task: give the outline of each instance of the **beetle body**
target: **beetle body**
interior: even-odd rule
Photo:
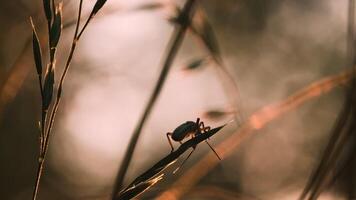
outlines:
[[[199,125],[192,121],[187,121],[179,126],[172,132],[171,137],[174,141],[180,141],[189,136],[194,135],[195,135],[199,127],[197,126]]]
[[[169,143],[172,149],[171,152],[173,152],[174,148],[171,139],[182,144],[182,140],[183,140],[187,137],[192,137],[192,138],[200,134],[209,132],[210,128],[211,127],[205,127],[203,122],[200,121],[200,118],[197,118],[196,122],[191,121],[187,121],[184,123],[178,126],[172,133],[168,132],[166,135]],[[193,149],[188,156],[183,162],[182,165],[175,170],[174,173],[179,169],[190,156],[196,148],[196,144],[192,147]],[[215,153],[219,160],[222,160],[213,148],[208,142],[206,139],[205,141],[209,146],[214,153]]]

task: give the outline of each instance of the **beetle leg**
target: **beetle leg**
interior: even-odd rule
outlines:
[[[174,150],[174,149],[170,136],[171,138],[172,133],[169,132],[165,135],[167,135],[167,138],[170,145],[172,149],[171,152],[175,151]]]
[[[200,122],[199,127],[200,128],[201,126],[201,130],[205,133],[206,133],[211,130],[211,127],[209,126],[205,127],[204,122]],[[208,145],[218,158],[220,161],[221,159],[220,157],[215,150],[209,143],[206,139],[205,141]],[[210,139],[209,137],[208,139]]]
[[[202,133],[202,131],[204,128],[204,124],[205,123],[201,122],[198,124],[198,128],[197,133],[198,134]]]
[[[206,128],[204,122],[200,122],[199,127],[202,131],[207,132],[211,129],[208,125]]]
[[[188,159],[195,150],[195,147],[193,147],[193,149],[182,163],[179,167],[174,170],[173,174],[175,174],[183,165]]]
[[[210,128],[212,127],[208,126],[204,128],[204,133],[206,133],[210,131],[212,129]],[[210,140],[210,136],[208,139]]]
[[[209,126],[205,127],[204,126],[204,131],[205,133],[210,131],[211,129],[211,127]]]
[[[201,131],[204,133],[206,133],[211,130],[211,127],[209,126],[205,127],[204,122],[202,122],[200,123]],[[209,137],[208,139],[210,139]]]
[[[197,118],[196,123],[195,123],[197,127],[196,128],[195,134],[201,133],[200,132],[200,127],[201,121],[200,123],[200,118]]]
[[[204,141],[208,144],[208,145],[218,158],[220,160],[221,160],[220,156],[219,156],[212,146],[211,146],[207,140]]]

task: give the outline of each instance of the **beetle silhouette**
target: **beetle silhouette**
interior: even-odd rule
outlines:
[[[174,148],[171,139],[182,144],[182,140],[188,137],[194,138],[196,136],[200,134],[207,133],[211,129],[209,126],[205,127],[204,122],[200,121],[200,118],[197,118],[196,122],[190,121],[188,121],[182,124],[175,129],[172,133],[168,132],[166,135],[169,143],[172,149],[171,152],[173,152]],[[174,172],[178,171],[181,166],[185,163],[194,151],[196,147],[196,145],[195,145],[192,150],[187,157],[183,162],[180,167],[177,168]],[[221,160],[220,156],[217,153],[207,140],[204,140],[215,154],[219,160]]]

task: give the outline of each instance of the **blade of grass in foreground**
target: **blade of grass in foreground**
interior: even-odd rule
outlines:
[[[116,196],[114,196],[113,200],[127,200],[137,196],[151,187],[159,181],[163,179],[164,175],[162,171],[171,165],[176,162],[177,159],[189,149],[194,147],[200,143],[208,139],[214,135],[224,127],[226,126],[226,124],[215,128],[211,130],[206,133],[200,134],[182,144],[177,150],[172,152],[163,158],[150,168],[139,176],[133,181],[123,190]]]

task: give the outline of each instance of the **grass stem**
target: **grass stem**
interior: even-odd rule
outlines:
[[[38,193],[40,180],[43,172],[44,166],[44,164],[48,151],[49,144],[51,133],[53,126],[56,114],[60,103],[62,91],[62,86],[63,84],[71,62],[73,57],[76,45],[78,39],[77,35],[78,33],[80,20],[81,16],[83,0],[80,0],[79,7],[78,17],[74,36],[71,48],[68,59],[67,60],[64,71],[61,76],[60,81],[58,84],[57,94],[56,101],[52,109],[50,116],[49,124],[47,128],[46,134],[44,135],[44,139],[42,142],[42,151],[40,155],[39,161],[39,165],[37,174],[36,178],[36,182],[33,195],[33,200],[36,200],[37,194]],[[44,124],[46,117],[46,111],[41,110],[43,114],[42,117],[42,124]],[[52,67],[54,61],[55,60],[51,59]],[[43,128],[46,125],[42,125]]]
[[[191,17],[194,10],[194,7],[196,0],[187,0],[182,11],[182,14],[188,16],[188,22],[180,24],[179,26],[176,26],[174,31],[171,37],[168,47],[168,51],[165,57],[161,71],[157,82],[143,113],[134,131],[125,154],[119,170],[113,190],[112,199],[114,199],[115,195],[121,190],[126,173],[127,173],[128,167],[132,159],[133,154],[139,138],[146,121],[151,112],[164,84],[172,64],[181,45],[187,29],[188,29]]]

